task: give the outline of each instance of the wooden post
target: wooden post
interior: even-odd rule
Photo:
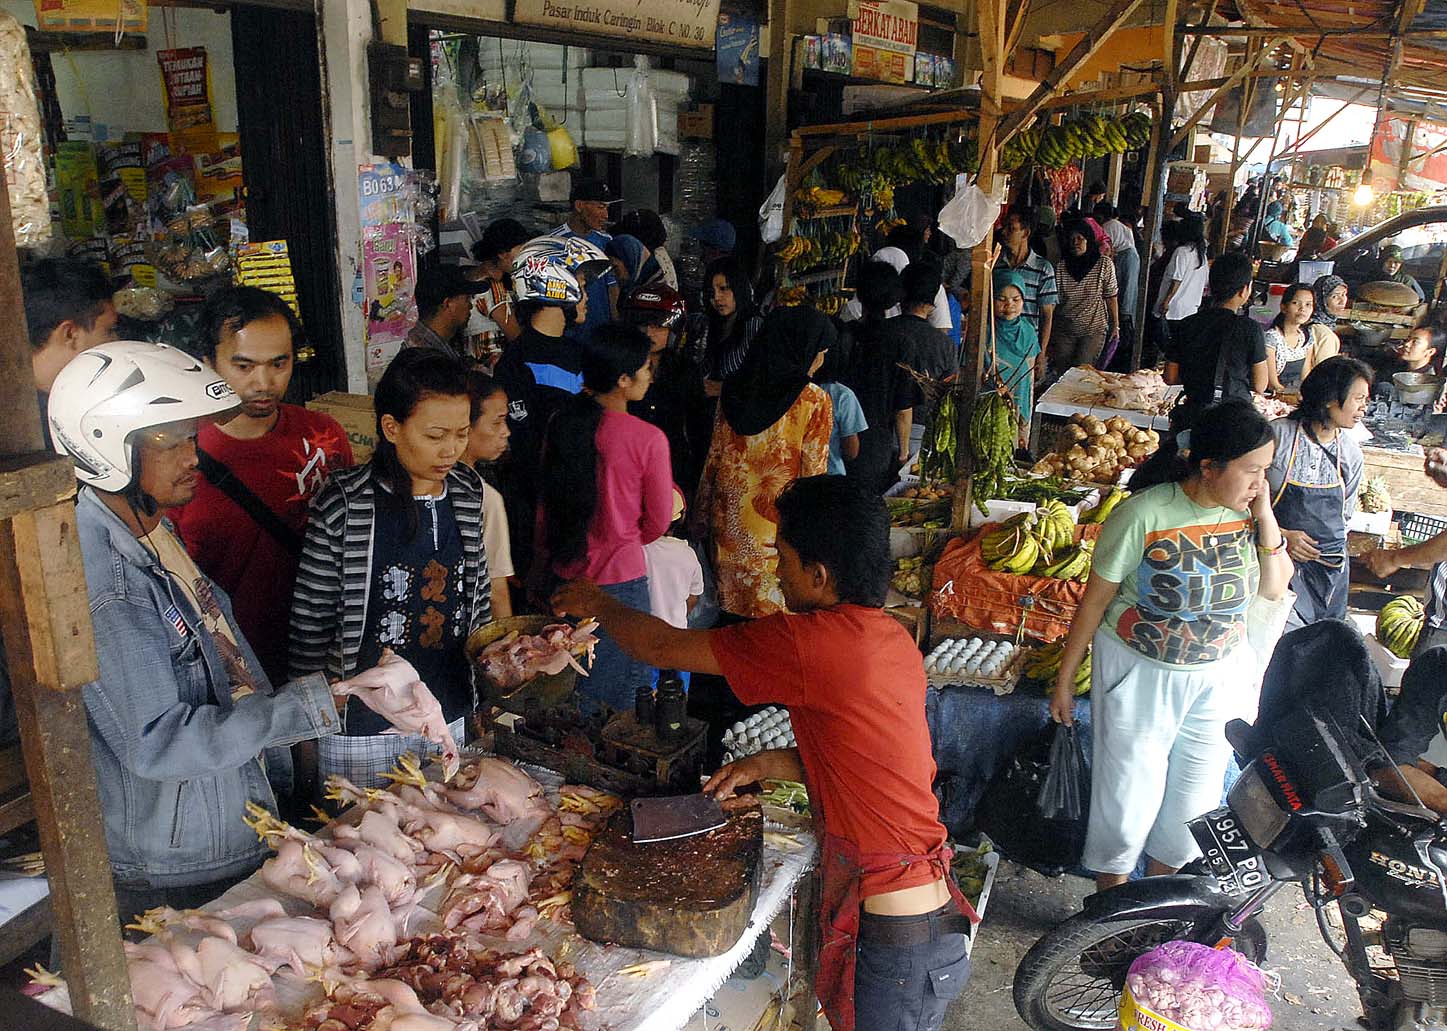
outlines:
[[[791,55],[789,24],[791,0],[771,0],[768,4],[768,26],[770,49],[766,69],[765,167],[771,179],[777,176],[783,159],[788,129],[788,113]]]
[[[123,950],[80,686],[97,676],[87,591],[75,525],[75,474],[69,460],[41,453],[42,440],[23,315],[19,273],[7,189],[0,178],[0,305],[14,314],[0,326],[0,483],[0,620],[28,777],[44,857],[62,962],[75,1017],[111,1031],[134,1031],[135,1020]]]
[[[952,527],[960,531],[968,526],[968,513],[972,503],[973,457],[969,442],[968,428],[978,387],[982,381],[985,343],[992,326],[992,305],[993,291],[989,261],[994,245],[993,237],[988,235],[972,250],[971,307],[968,320],[964,324],[964,353],[958,377],[970,387],[958,408],[960,448],[956,467],[963,473],[953,499]],[[979,0],[977,6],[978,28],[983,66],[978,137],[980,142],[978,184],[984,191],[993,192],[1000,142],[996,137],[1002,113],[1001,102],[1005,35],[1005,0]]]

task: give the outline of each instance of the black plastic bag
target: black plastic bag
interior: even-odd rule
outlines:
[[[1056,738],[1065,736],[1057,726],[1053,738],[1048,731],[1021,750],[985,790],[976,812],[976,827],[990,838],[1002,856],[1050,877],[1078,868],[1083,850],[1088,818],[1089,772],[1084,770],[1083,794],[1080,798],[1080,816],[1074,819],[1049,819],[1040,811],[1040,801],[1050,769],[1050,756]],[[1077,761],[1081,761],[1078,737],[1075,743]]]
[[[1078,821],[1088,816],[1089,779],[1076,729],[1073,725],[1060,725],[1056,729],[1050,749],[1048,769],[1037,802],[1039,813],[1044,819]]]

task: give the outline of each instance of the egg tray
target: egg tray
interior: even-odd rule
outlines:
[[[978,673],[927,673],[927,680],[930,686],[935,688],[954,687],[978,687],[991,689],[996,695],[1011,693],[1020,681],[1025,658],[1029,648],[1018,648],[1007,665],[996,676],[985,676]]]

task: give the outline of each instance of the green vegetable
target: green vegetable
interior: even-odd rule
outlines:
[[[809,813],[809,798],[804,784],[790,781],[768,781],[774,786],[760,796],[763,803],[805,814]]]

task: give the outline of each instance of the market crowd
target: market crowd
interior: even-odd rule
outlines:
[[[664,668],[691,672],[690,709],[717,733],[753,705],[788,705],[800,747],[762,753],[719,770],[708,787],[722,796],[765,776],[807,781],[825,813],[825,955],[819,987],[833,1018],[846,1004],[861,1027],[927,1026],[966,982],[972,911],[954,888],[935,796],[921,656],[911,636],[882,609],[891,569],[884,493],[909,469],[931,396],[957,376],[969,261],[926,219],[895,224],[858,271],[854,300],[836,321],[807,305],[775,305],[727,221],[694,231],[706,259],[701,282],[682,282],[658,214],[621,210],[603,182],[577,180],[565,223],[541,235],[508,218],[489,224],[465,265],[425,270],[416,288],[417,324],[374,388],[375,446],[363,463],[333,418],[287,401],[302,329],[286,301],[257,287],[222,287],[208,296],[187,348],[118,340],[108,281],[97,269],[71,260],[37,260],[23,274],[38,400],[53,447],[73,458],[82,487],[77,515],[101,674],[84,692],[122,919],[156,905],[198,906],[255,871],[265,854],[240,817],[247,802],[304,813],[331,773],[373,787],[403,751],[426,752],[426,740],[396,733],[348,687],[393,683],[399,656],[433,692],[457,741],[477,736],[478,687],[466,643],[485,624],[531,613],[599,618],[602,641],[579,690],[585,711],[628,712]],[[1188,213],[1145,241],[1138,206],[1105,203],[1103,187],[1070,212],[1013,207],[998,222],[987,368],[1028,416],[1039,389],[1075,366],[1120,364],[1143,333],[1185,395],[1171,444],[1137,474],[1132,495],[1106,522],[1050,707],[1058,721],[1073,720],[1075,671],[1093,641],[1095,761],[1086,864],[1108,886],[1148,859],[1152,873],[1178,869],[1196,853],[1184,822],[1215,805],[1228,755],[1223,722],[1247,710],[1263,659],[1246,641],[1250,607],[1295,593],[1295,623],[1345,615],[1345,525],[1361,480],[1362,454],[1351,438],[1374,375],[1340,351],[1332,326],[1346,304],[1346,286],[1332,275],[1288,291],[1268,331],[1240,312],[1252,294],[1252,264],[1239,252],[1208,259],[1205,220]],[[1268,424],[1251,399],[1270,390],[1300,394],[1293,414]],[[1142,261],[1156,264],[1148,327],[1132,325]],[[1437,542],[1370,560],[1380,565],[1447,560],[1447,545]],[[1408,360],[1437,360],[1441,334],[1415,336]],[[1192,576],[1207,588],[1173,591]],[[1435,599],[1434,634],[1447,615]]]

